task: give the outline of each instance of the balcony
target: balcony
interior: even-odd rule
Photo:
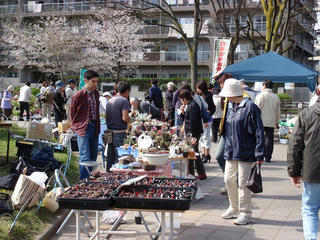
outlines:
[[[174,52],[162,51],[160,52],[147,52],[133,53],[131,54],[132,58],[132,61],[137,62],[148,62],[152,61],[161,62],[190,62],[189,53],[186,51],[178,51]],[[211,52],[209,51],[198,51],[198,62],[207,62],[210,60],[210,56]]]
[[[194,0],[167,0],[167,3],[172,7],[187,7],[194,6]],[[133,0],[133,6],[146,7],[151,7],[151,5],[147,3],[143,2],[142,2],[139,0]],[[160,3],[160,0],[150,0],[149,2],[153,4],[162,4],[160,5],[163,7],[167,6],[162,2]],[[209,5],[210,1],[208,0],[204,0],[200,1],[200,3],[201,6],[205,5]]]
[[[50,13],[52,12],[57,13],[71,13],[89,11],[96,11],[106,7],[111,7],[111,5],[112,4],[112,6],[117,5],[117,3],[111,3],[108,1],[91,2],[87,1],[89,2],[81,2],[59,3],[50,3],[28,4],[22,4],[22,12],[27,15],[33,14]]]
[[[11,15],[16,14],[18,7],[18,5],[3,5],[1,6],[0,4],[0,16],[3,15]]]
[[[156,25],[145,25],[142,29],[137,32],[137,34],[144,35],[152,35],[154,34],[159,35],[164,34],[168,35],[169,33],[169,27],[165,27]]]

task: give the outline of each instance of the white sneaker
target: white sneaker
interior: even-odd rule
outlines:
[[[253,221],[252,217],[244,215],[239,215],[237,219],[234,220],[234,224],[237,225],[245,225],[254,223],[254,219]]]
[[[222,218],[227,219],[231,219],[237,217],[238,213],[238,212],[239,211],[228,208],[221,216]]]

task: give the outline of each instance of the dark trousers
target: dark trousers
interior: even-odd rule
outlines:
[[[216,154],[216,159],[223,173],[225,172],[225,168],[226,160],[224,158],[225,139],[222,134],[220,137],[219,145],[218,143],[218,148]]]
[[[167,120],[169,124],[169,126],[172,126],[170,127],[174,126],[175,117],[174,114],[174,109],[170,109],[172,110],[168,110],[168,113]]]
[[[29,102],[24,102],[20,101],[20,114],[19,116],[21,120],[23,117],[24,110],[26,110],[27,116],[27,120],[31,119],[30,118],[29,107]]]
[[[55,126],[58,127],[58,122],[61,122],[66,119],[65,115],[66,117],[65,113],[57,110],[52,111],[54,112]],[[57,140],[59,138],[59,134],[60,133],[56,132],[55,131],[54,136]]]
[[[274,139],[274,128],[272,127],[264,127],[265,135],[265,148],[264,155],[265,159],[270,160],[271,160],[273,151]]]
[[[212,127],[212,139],[214,143],[216,143],[218,138],[219,125],[220,125],[221,118],[213,118]]]
[[[196,155],[196,160],[188,160],[188,173],[192,175],[196,175],[195,174],[194,168],[196,167],[197,173],[199,176],[202,176],[206,174],[205,170],[204,165],[200,157],[199,148],[198,146],[199,139],[197,139],[197,144],[195,147],[194,145],[194,150],[197,156]]]
[[[7,118],[3,120],[9,120],[12,114],[12,108],[8,109],[2,108],[2,112],[6,117]]]

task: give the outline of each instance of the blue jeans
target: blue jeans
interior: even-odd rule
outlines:
[[[225,143],[225,139],[221,134],[219,143],[218,148],[216,154],[216,159],[223,173],[225,172],[225,166],[226,160],[224,158],[224,151]]]
[[[112,136],[112,144],[108,144],[107,147],[107,171],[109,171],[113,164],[117,162],[118,162],[118,153],[116,148],[122,146],[125,138],[126,138],[126,134],[125,132],[123,133],[113,133]]]
[[[183,122],[182,118],[178,115],[177,111],[175,109],[175,126],[181,126]]]
[[[303,194],[302,195],[302,211],[303,227],[304,235],[306,240],[316,240],[317,238],[318,229],[319,217],[318,213],[320,208],[320,183],[311,183],[303,182],[304,190]]]
[[[79,162],[86,161],[96,161],[98,152],[98,136],[96,133],[96,124],[94,123],[89,123],[87,129],[85,136],[83,136],[77,135],[77,139],[79,150]],[[79,164],[80,176],[80,180],[85,179],[89,177],[89,173],[87,172],[86,168],[80,165]],[[92,168],[89,168],[90,171],[92,171]]]

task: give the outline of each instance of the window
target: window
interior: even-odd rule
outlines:
[[[157,78],[157,73],[144,73],[146,74],[142,74],[142,78]]]
[[[249,55],[249,44],[238,44],[238,45],[235,52],[235,60],[241,60],[239,61],[243,60],[248,59]]]
[[[266,17],[264,16],[254,16],[254,30],[261,32],[265,32],[266,30]]]

